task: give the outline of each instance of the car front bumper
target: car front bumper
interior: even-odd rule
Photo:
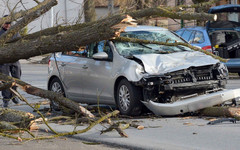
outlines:
[[[189,112],[193,112],[204,108],[213,106],[219,104],[223,103],[223,102],[231,100],[240,97],[240,89],[236,89],[232,90],[226,90],[220,91],[213,93],[206,94],[195,97],[190,98],[172,103],[157,103],[150,100],[151,101],[142,101],[142,103],[156,115],[171,116],[185,113]]]

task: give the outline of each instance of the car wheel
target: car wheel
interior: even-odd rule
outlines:
[[[238,72],[239,77],[240,76],[240,72]]]
[[[130,115],[135,116],[140,114],[142,110],[142,103],[139,101],[142,100],[142,92],[141,88],[135,86],[131,84],[128,80],[124,79],[123,80],[122,79],[118,85],[116,96],[118,108],[119,109],[121,114],[124,115]]]
[[[65,95],[64,91],[61,81],[57,78],[55,78],[51,81],[49,89],[50,90],[54,92],[63,94],[64,97]],[[59,104],[56,102],[51,100],[50,102],[50,106],[51,110],[59,111],[61,110]]]

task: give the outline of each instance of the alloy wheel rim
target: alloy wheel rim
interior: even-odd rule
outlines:
[[[126,85],[122,85],[119,89],[119,101],[121,109],[124,109],[122,110],[127,111],[129,109],[130,103],[130,94],[128,89]]]
[[[61,94],[63,93],[61,86],[58,82],[55,82],[52,84],[51,91],[58,93],[62,93]],[[57,106],[58,108],[59,104],[57,102],[53,101],[52,100],[53,105]]]
[[[62,93],[62,91],[61,87],[59,83],[55,82],[56,83],[53,83],[51,90],[54,92],[58,93]]]

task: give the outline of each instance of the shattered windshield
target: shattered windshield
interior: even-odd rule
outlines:
[[[153,44],[134,43],[130,42],[114,42],[117,50],[118,51],[120,55],[126,56],[140,54],[164,54],[178,52],[187,51],[191,50],[190,48],[183,46],[169,46]],[[134,38],[151,41],[155,41],[171,43],[180,42],[184,42],[184,41],[171,32],[167,30],[163,30],[159,31],[134,31],[121,33],[122,38],[123,37]]]

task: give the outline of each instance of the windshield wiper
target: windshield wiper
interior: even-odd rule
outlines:
[[[145,45],[146,44],[140,43],[138,44],[140,45],[147,48],[152,49],[154,49],[150,47]]]
[[[179,46],[175,46],[184,51],[189,51],[187,50],[183,48],[185,47],[181,46],[177,45]]]
[[[161,54],[168,54],[172,52],[164,51],[156,50],[156,53]]]

